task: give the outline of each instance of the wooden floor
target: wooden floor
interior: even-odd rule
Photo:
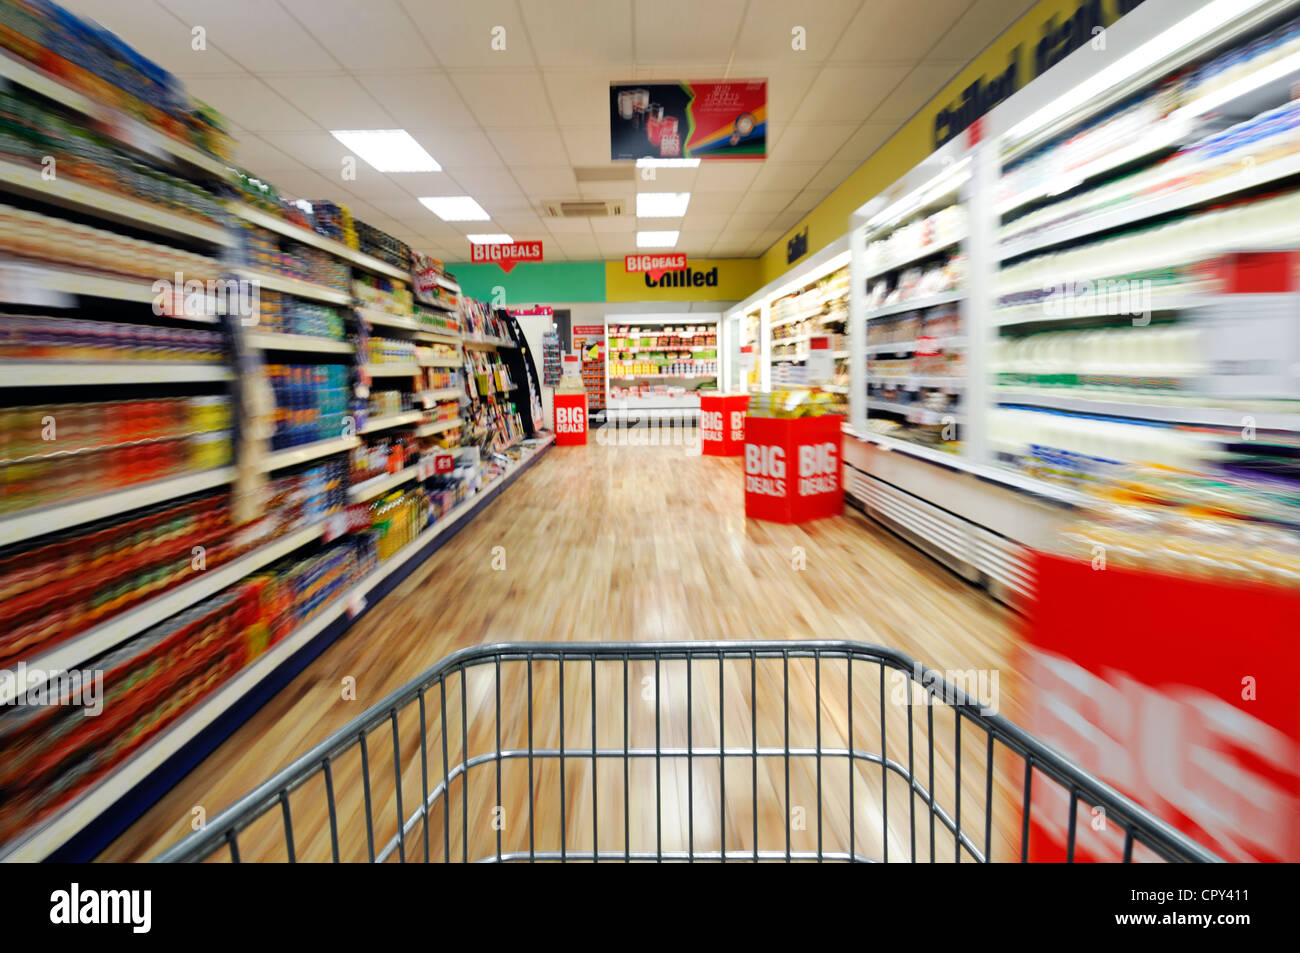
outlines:
[[[1012,616],[1002,607],[857,512],[796,528],[744,519],[741,462],[693,455],[685,447],[593,445],[553,449],[104,852],[100,860],[147,860],[189,832],[198,807],[209,817],[375,702],[457,648],[498,641],[591,641],[737,639],[848,639],[892,645],[939,669],[998,671],[1001,713],[1021,721],[1009,670]],[[487,761],[456,777],[432,806],[428,824],[430,859],[495,856],[499,832],[503,851],[609,851],[753,851],[778,853],[823,850],[894,859],[930,858],[929,815],[901,776],[882,781],[880,765],[833,755],[784,757],[787,705],[789,746],[848,749],[848,663],[774,660],[742,661],[695,661],[690,672],[690,745],[713,754],[631,758],[625,784],[622,758],[593,758],[543,756]],[[661,749],[687,746],[687,675],[684,661],[663,663],[656,692],[651,662],[631,664],[626,727],[622,663],[567,663],[564,674],[564,748],[590,750],[594,707],[597,748],[653,748],[658,715]],[[523,664],[502,666],[501,748],[527,748],[527,700],[534,702],[534,751],[559,748],[559,664],[535,662],[531,697]],[[496,749],[495,675],[489,665],[445,686],[449,764]],[[852,749],[880,753],[882,725],[889,756],[907,765],[908,715],[890,681],[882,707],[877,667],[858,661],[853,666]],[[950,709],[911,710],[917,781],[930,787],[927,740],[933,730],[936,799],[951,815],[955,807],[956,728]],[[368,855],[360,755],[354,751],[334,765],[341,858],[364,861]],[[376,850],[397,834],[392,729],[375,732],[368,749]],[[967,723],[960,737],[962,824],[982,850],[986,775],[984,734]],[[322,778],[293,792],[291,806],[298,859],[327,859],[332,855]],[[992,852],[997,859],[1018,852],[1017,770],[999,760],[995,771]],[[418,810],[422,787],[418,711],[403,711],[398,727],[404,814]],[[244,860],[285,857],[279,810],[240,836]],[[425,717],[431,787],[442,778],[441,692],[433,690]],[[953,837],[940,826],[933,845],[936,859],[953,859]],[[423,822],[405,844],[407,859],[424,859]],[[756,745],[777,753],[756,758],[735,755]],[[355,701],[342,698],[348,678],[356,679]],[[723,768],[717,750],[721,733],[728,753]]]

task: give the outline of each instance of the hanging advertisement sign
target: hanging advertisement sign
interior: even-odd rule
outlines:
[[[471,243],[471,261],[476,264],[491,263],[499,265],[504,272],[509,273],[519,262],[543,262],[543,243],[540,241],[530,242],[482,244]]]
[[[670,83],[636,83],[610,84],[611,158],[617,160],[652,158],[765,159],[766,149],[766,80],[741,81],[697,81]]]
[[[536,305],[526,308],[519,308],[509,309],[508,312],[511,316],[517,317],[538,316],[553,316],[554,311],[551,306]]]
[[[687,271],[687,256],[683,254],[669,254],[667,255],[629,255],[625,257],[625,269],[627,273],[646,273],[654,283],[660,281],[664,274],[671,271]]]

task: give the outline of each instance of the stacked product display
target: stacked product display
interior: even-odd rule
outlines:
[[[606,386],[605,333],[592,328],[573,332],[573,347],[580,357],[582,378],[588,397],[588,411],[592,414],[604,411]]]
[[[629,409],[644,407],[697,409],[699,389],[716,387],[719,375],[718,324],[694,324],[697,320],[685,315],[682,319],[644,320],[636,324],[609,325],[609,397]]]
[[[769,304],[770,352],[773,386],[810,384],[847,389],[848,361],[847,329],[850,286],[849,267],[845,264],[827,272],[820,268],[795,289],[776,298]],[[812,338],[830,337],[834,368],[830,380],[808,380],[807,367]],[[835,259],[836,264],[847,259],[847,254]]]
[[[939,190],[917,205],[868,223],[863,263],[867,277],[864,292],[866,363],[865,407],[871,432],[959,453],[966,412],[965,293],[967,258],[961,248],[968,230],[966,206],[952,201],[970,176],[954,175]]]
[[[439,293],[416,299],[411,249],[327,200],[293,201],[256,176],[226,167],[230,144],[214,114],[189,102],[178,82],[109,35],[40,0],[0,0],[0,381],[0,659],[15,677],[0,679],[0,737],[8,756],[0,773],[0,858],[41,859],[74,841],[123,795],[139,788],[156,768],[195,745],[214,744],[201,728],[238,709],[247,693],[278,687],[285,662],[322,634],[341,635],[367,594],[387,592],[465,512],[535,455],[544,442],[522,444],[509,409],[510,376],[489,367],[495,389],[477,397],[508,455],[487,461],[459,450],[466,387],[461,330],[502,337],[489,313],[462,314],[459,286],[438,267]],[[102,718],[86,718],[76,705],[55,705],[68,680],[45,681],[45,673],[103,672]]]

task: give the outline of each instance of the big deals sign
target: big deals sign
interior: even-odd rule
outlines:
[[[543,262],[543,243],[539,241],[498,244],[471,244],[471,262],[478,264],[497,264],[508,274],[519,262]]]
[[[843,510],[843,492],[841,476],[843,416],[828,416],[790,419],[746,417],[744,433],[745,505],[747,517],[785,523],[799,523],[836,515]]]

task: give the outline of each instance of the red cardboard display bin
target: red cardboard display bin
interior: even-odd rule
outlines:
[[[842,458],[842,415],[798,418],[767,418],[748,415],[745,419],[745,511],[747,517],[782,523],[799,523],[838,515],[843,511]]]
[[[1300,699],[1291,676],[1300,664],[1300,643],[1296,637],[1300,592],[1257,583],[1192,578],[1154,571],[1112,567],[1096,570],[1088,562],[1034,553],[1034,592],[1024,605],[1022,661],[1030,732],[1227,861],[1299,861],[1300,845]],[[1068,837],[1068,795],[1056,784],[1035,782],[1031,788],[1030,861],[1064,860]],[[1098,824],[1092,806],[1080,804],[1076,829],[1075,860],[1122,860],[1125,834],[1119,824]]]
[[[588,413],[587,394],[557,394],[553,396],[555,421],[555,442],[557,446],[576,445],[585,445],[588,441]]]
[[[749,399],[748,395],[725,395],[713,393],[700,395],[699,433],[703,455],[729,456],[741,456],[744,452],[746,411]]]

